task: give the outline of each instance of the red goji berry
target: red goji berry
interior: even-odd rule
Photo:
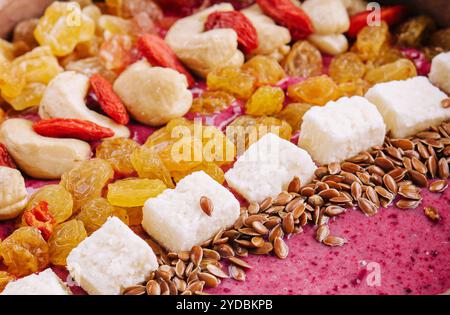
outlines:
[[[8,152],[6,148],[6,146],[1,143],[0,144],[0,166],[3,166],[12,168],[16,168],[16,166],[14,162]]]
[[[275,22],[288,28],[294,40],[304,39],[313,33],[314,29],[311,21],[307,14],[299,7],[294,4],[291,0],[256,0],[257,4],[261,7],[262,11],[274,20]]]
[[[114,132],[109,128],[100,126],[92,122],[78,119],[69,119],[56,118],[38,121],[33,126],[34,131],[42,136],[60,138],[73,138],[88,141],[94,141],[114,136]]]
[[[238,38],[238,43],[245,53],[250,53],[258,47],[258,39],[257,32],[251,21],[242,13],[238,11],[223,11],[219,12],[214,12],[209,15],[204,25],[205,31],[218,28],[230,28],[236,31]]]
[[[157,66],[169,68],[173,69],[185,75],[187,79],[189,86],[193,86],[195,82],[192,76],[181,63],[171,48],[163,39],[156,35],[149,34],[145,34],[139,38],[137,44],[138,48],[152,66]]]
[[[53,228],[56,222],[53,216],[49,211],[48,207],[48,203],[45,201],[40,201],[37,206],[31,209],[24,212],[23,217],[26,224],[30,226],[35,227],[40,231],[44,239],[47,240],[49,239],[53,231]]]
[[[128,114],[124,105],[118,96],[114,91],[111,83],[99,74],[94,74],[90,79],[91,86],[92,90],[96,96],[99,104],[103,111],[110,117],[115,121],[120,124],[124,125],[128,124],[130,119]]]
[[[386,7],[382,7],[380,11],[380,20],[386,22],[390,26],[397,24],[405,18],[408,12],[406,7],[401,5]],[[350,18],[350,26],[347,35],[351,37],[356,37],[361,29],[368,25],[368,21],[367,20],[369,15],[374,11],[370,10],[359,13],[355,15]]]

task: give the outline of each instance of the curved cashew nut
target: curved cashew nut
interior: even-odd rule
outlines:
[[[8,119],[0,126],[0,142],[4,144],[11,155],[21,170],[31,177],[43,179],[59,179],[63,173],[73,168],[77,162],[89,159],[91,153],[91,149],[89,143],[74,139],[61,139],[39,136],[32,128],[33,122],[23,119]]]
[[[291,36],[289,30],[286,28],[278,25],[269,17],[265,15],[257,4],[255,4],[241,11],[252,23],[256,29],[259,39],[258,48],[251,54],[260,55],[264,55],[272,57],[278,60],[280,60],[289,52],[290,48],[288,44],[291,40]]]
[[[115,123],[112,119],[89,109],[86,105],[84,100],[88,92],[89,86],[89,78],[82,74],[71,71],[67,71],[58,75],[50,82],[45,91],[39,109],[39,114],[42,119],[55,118],[67,118],[87,120],[95,123],[101,126],[109,128],[113,130],[116,137],[129,137],[131,131],[126,127]]]
[[[159,126],[164,124],[172,119],[181,117],[188,112],[192,104],[192,94],[188,89],[188,84],[185,76],[169,68],[152,67],[145,61],[139,61],[127,68],[114,83],[114,90],[122,100],[133,117],[139,122],[153,126]]]
[[[195,14],[178,20],[169,30],[165,38],[167,42],[181,61],[202,77],[206,77],[208,73],[218,68],[229,66],[241,66],[244,61],[244,56],[238,48],[237,35],[235,31],[231,29],[213,29],[204,33],[204,24],[209,14],[218,11],[233,11],[233,6],[228,3],[222,3],[211,7]]]
[[[25,207],[27,203],[27,191],[25,185],[24,179],[22,175],[18,170],[6,167],[0,166],[0,220],[6,220],[14,218],[18,216],[22,211]]]

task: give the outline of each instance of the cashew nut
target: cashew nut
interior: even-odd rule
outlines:
[[[39,109],[39,114],[42,119],[53,118],[67,118],[87,120],[95,123],[101,126],[111,128],[114,132],[116,137],[129,137],[131,131],[126,127],[115,123],[112,119],[89,109],[85,103],[85,98],[88,92],[89,86],[89,78],[82,74],[71,71],[67,71],[58,75],[50,82],[45,91]]]
[[[0,166],[0,220],[6,220],[14,218],[18,216],[22,211],[25,207],[27,203],[27,191],[25,185],[24,179],[21,173],[17,170],[12,168],[4,167]]]
[[[308,40],[313,44],[321,51],[330,55],[337,55],[347,51],[348,47],[348,42],[346,36],[342,34],[320,35],[314,35],[309,36]]]
[[[350,23],[349,16],[346,9],[341,0],[307,0],[302,4],[302,8],[310,18],[314,27],[314,33],[319,35],[340,34],[345,32],[349,29]]]
[[[291,40],[290,32],[287,28],[276,25],[274,21],[263,13],[259,6],[256,4],[241,11],[252,23],[256,29],[259,40],[257,49],[252,52],[253,54],[260,55],[266,55],[274,58],[280,61],[289,52],[290,48],[288,44]]]
[[[165,38],[166,41],[171,47],[180,60],[196,73],[205,78],[208,73],[218,68],[229,66],[241,66],[244,61],[244,57],[242,53],[238,48],[237,35],[235,31],[231,29],[214,29],[204,32],[204,24],[209,14],[218,11],[229,11],[233,10],[233,6],[228,3],[222,3],[210,7],[193,15],[178,20],[169,30]]]
[[[164,124],[172,119],[181,117],[188,112],[192,104],[192,94],[188,89],[188,84],[185,76],[169,68],[151,67],[148,62],[143,60],[135,63],[126,69],[118,78],[114,84],[114,90],[124,103],[132,116],[139,122],[153,126],[159,126]]]
[[[63,173],[73,168],[77,162],[89,159],[91,153],[91,149],[89,143],[74,139],[63,139],[44,137],[35,133],[32,127],[33,122],[23,119],[8,119],[0,127],[0,142],[4,144],[16,163],[23,172],[32,177],[43,179],[59,179]]]

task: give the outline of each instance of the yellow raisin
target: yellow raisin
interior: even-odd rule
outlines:
[[[291,103],[286,106],[276,117],[280,119],[285,120],[291,126],[293,131],[296,131],[300,129],[304,114],[310,109],[313,105],[305,103]]]
[[[133,140],[125,138],[115,138],[103,140],[101,144],[96,148],[96,157],[102,159],[107,160],[112,166],[116,173],[126,176],[130,176],[134,174],[135,170],[131,161],[131,156],[134,151],[139,148],[139,144]]]
[[[203,171],[210,176],[219,183],[223,184],[225,180],[223,171],[219,166],[214,163],[209,162],[205,162],[201,164],[188,171],[184,172],[174,172],[174,179],[177,183],[182,179],[188,175],[195,172],[199,171]]]
[[[244,71],[239,67],[225,67],[209,73],[207,77],[207,85],[209,89],[214,90],[219,90],[227,92],[239,98],[244,99],[248,99],[252,94],[255,88],[256,82],[256,78],[252,75]]]
[[[325,105],[329,101],[333,101],[339,98],[341,94],[338,87],[331,78],[325,75],[309,78],[304,81],[294,84],[288,87],[288,94],[290,98],[296,102],[303,102],[315,105]]]
[[[202,95],[194,99],[191,107],[190,112],[204,114],[208,114],[221,111],[229,107],[235,100],[233,96],[225,92],[221,91],[205,91]]]
[[[286,72],[289,76],[300,77],[306,78],[322,74],[323,65],[322,56],[319,50],[314,46],[307,41],[298,41],[293,45],[291,50],[284,61],[284,68]]]
[[[247,72],[251,73],[257,80],[256,84],[257,86],[268,85],[274,85],[284,78],[286,77],[286,73],[277,60],[266,56],[259,55],[252,58],[243,65],[242,69]]]
[[[40,18],[38,25],[34,32],[35,37],[41,46],[49,45],[54,55],[59,56],[65,56],[73,52],[77,44],[81,42],[88,41],[94,36],[95,28],[95,24],[93,20],[82,12],[79,4],[75,2],[55,2],[46,9],[44,16]]]
[[[22,277],[36,272],[46,267],[49,262],[49,249],[48,245],[41,235],[40,231],[34,227],[21,227],[13,232],[13,233],[0,243],[0,255],[3,259],[3,263],[8,267],[8,272],[18,277]]]
[[[15,277],[9,273],[5,271],[0,271],[0,293],[2,292],[9,282],[16,280],[15,279]]]
[[[76,217],[76,219],[82,221],[84,225],[86,231],[88,235],[92,234],[102,226],[110,216],[115,216],[122,220],[125,224],[129,224],[128,214],[126,209],[121,208],[113,206],[104,198],[99,197],[91,200],[84,204],[80,212]]]
[[[73,209],[75,213],[87,202],[101,195],[104,188],[109,181],[113,179],[114,173],[113,169],[110,163],[101,159],[93,159],[91,160],[82,162],[71,170],[63,174],[61,180],[61,185],[67,189],[72,195],[74,202],[74,207]]]
[[[358,53],[358,54],[363,61],[372,60],[376,59],[380,53],[384,45],[386,45],[389,41],[390,37],[388,25],[383,20],[379,26],[366,26],[358,33],[356,41],[354,45],[353,50]]]
[[[417,71],[415,66],[413,62],[408,59],[400,59],[392,63],[386,64],[376,68],[369,70],[365,76],[365,80],[372,84],[391,81],[396,80],[404,80],[412,77],[417,76]]]
[[[366,69],[364,64],[357,54],[350,52],[348,52],[334,57],[330,64],[329,71],[330,76],[335,82],[339,83],[351,81],[358,79],[363,77]]]
[[[108,190],[107,199],[113,206],[128,207],[144,206],[145,201],[158,195],[168,187],[160,180],[156,179],[136,179],[130,178],[128,179],[120,180],[108,185]]]
[[[259,116],[268,115],[272,115],[278,113],[282,109],[285,97],[284,92],[281,88],[277,87],[267,86],[260,86],[255,92],[247,102],[246,107],[246,113],[252,115]]]
[[[363,79],[356,79],[356,80],[348,82],[339,83],[338,86],[340,91],[342,95],[349,97],[354,96],[364,96],[367,91],[370,87],[369,83]]]
[[[175,188],[169,171],[164,164],[158,154],[152,147],[143,146],[133,151],[130,158],[132,164],[134,168],[137,171],[139,178],[159,179],[164,182],[166,186],[170,188]]]
[[[83,221],[78,220],[74,219],[63,223],[55,227],[53,231],[52,235],[48,241],[49,247],[50,258],[50,262],[55,265],[65,266],[67,257],[73,249],[87,237],[87,233],[84,227]]]

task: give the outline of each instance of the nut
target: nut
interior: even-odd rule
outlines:
[[[178,20],[169,30],[165,38],[166,41],[171,47],[179,59],[188,67],[202,77],[206,77],[208,73],[216,69],[228,66],[241,66],[244,61],[244,56],[238,48],[237,35],[235,31],[231,29],[214,29],[204,32],[204,24],[209,14],[218,11],[229,11],[233,10],[233,6],[228,3],[222,3],[210,7],[193,15]]]
[[[35,133],[32,127],[33,122],[23,119],[8,119],[0,126],[0,142],[4,144],[16,163],[22,171],[31,177],[43,179],[59,179],[63,173],[73,168],[77,162],[89,159],[91,153],[91,149],[89,143],[74,139],[63,139],[44,137]]]
[[[89,78],[83,74],[70,71],[66,71],[56,76],[49,84],[46,89],[40,104],[39,113],[40,117],[44,119],[53,118],[66,118],[87,120],[95,123],[101,126],[109,128],[113,130],[116,137],[129,137],[130,133],[127,127],[118,124],[108,117],[91,110],[85,105],[85,98],[88,92],[89,86]]]
[[[0,166],[0,220],[6,220],[14,218],[18,216],[22,211],[25,207],[27,203],[27,191],[25,185],[24,179],[21,173],[17,170],[12,168],[4,167]]]
[[[188,84],[185,76],[169,68],[152,67],[145,61],[140,61],[127,68],[114,83],[114,90],[122,100],[130,113],[137,121],[153,126],[159,126],[164,124],[172,119],[181,117],[188,112],[192,104],[192,94],[188,89]]]
[[[256,29],[259,39],[258,48],[252,52],[256,55],[264,55],[272,57],[279,61],[289,52],[290,48],[289,43],[291,40],[290,31],[286,28],[278,25],[270,18],[263,13],[258,5],[256,4],[241,11],[252,23]]]
[[[329,35],[313,35],[309,36],[308,40],[314,45],[322,52],[335,56],[344,52],[348,50],[348,42],[346,37],[342,34],[333,34]]]
[[[310,18],[313,24],[315,33],[321,35],[338,34],[346,32],[349,28],[350,24],[349,16],[346,9],[341,0],[308,0],[302,3],[302,8]]]

